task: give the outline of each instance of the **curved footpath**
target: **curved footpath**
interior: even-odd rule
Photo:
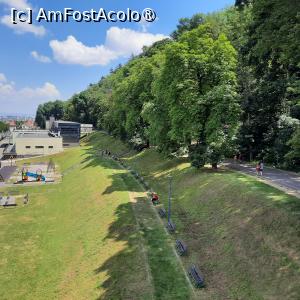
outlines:
[[[300,174],[293,172],[286,171],[268,167],[264,168],[263,176],[257,176],[255,166],[246,163],[240,164],[233,161],[225,161],[224,165],[234,170],[236,170],[246,174],[258,177],[262,181],[287,193],[288,194],[293,195],[300,198]]]

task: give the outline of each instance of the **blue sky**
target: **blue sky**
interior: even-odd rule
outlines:
[[[218,10],[233,4],[235,0],[190,0],[182,1],[160,0],[109,0],[95,1],[67,0],[56,1],[46,0],[42,1],[32,0],[0,0],[0,35],[1,39],[0,56],[0,113],[29,114],[34,115],[37,105],[50,100],[59,99],[66,100],[75,93],[85,89],[89,83],[97,82],[102,76],[107,74],[111,68],[126,61],[131,53],[138,54],[143,44],[150,44],[169,35],[176,27],[179,19],[183,17],[189,17],[198,12],[206,13]],[[116,11],[130,9],[141,11],[148,7],[154,9],[158,17],[156,21],[145,27],[138,23],[103,23],[79,23],[72,21],[68,23],[57,23],[35,22],[31,25],[11,24],[9,17],[11,7],[22,8],[29,7],[34,10],[34,16],[40,7],[49,10],[63,10],[66,6],[80,11],[103,8]]]

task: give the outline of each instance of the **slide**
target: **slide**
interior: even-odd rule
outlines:
[[[28,172],[25,174],[29,177],[38,178],[36,177],[41,176],[35,173]],[[42,181],[45,181],[46,180],[45,176],[42,175],[41,178]]]

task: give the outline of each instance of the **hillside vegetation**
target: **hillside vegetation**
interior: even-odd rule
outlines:
[[[213,171],[209,169],[195,170],[186,159],[168,159],[159,154],[155,149],[147,150],[137,154],[131,151],[121,142],[105,134],[98,133],[91,138],[98,149],[107,149],[118,155],[123,155],[123,161],[139,172],[151,186],[161,197],[163,203],[167,206],[168,186],[168,174],[173,175],[173,214],[172,218],[177,227],[176,237],[180,238],[187,243],[189,250],[189,257],[182,259],[186,267],[193,263],[197,263],[205,276],[207,288],[200,292],[201,299],[298,299],[300,292],[299,276],[300,272],[300,243],[299,239],[300,229],[300,208],[299,199],[287,195],[263,183],[259,182],[254,178],[224,169]]]
[[[197,13],[190,18],[181,18],[170,39],[161,40],[148,47],[144,47],[139,55],[131,58],[123,65],[119,65],[95,84],[90,84],[86,90],[74,95],[67,102],[55,101],[39,105],[35,121],[43,127],[46,119],[53,116],[83,123],[91,123],[99,129],[105,130],[125,141],[140,144],[156,146],[167,154],[183,150],[189,153],[194,166],[200,167],[209,162],[214,166],[225,156],[239,155],[246,160],[263,160],[279,167],[300,170],[300,149],[298,139],[300,132],[300,32],[299,20],[300,0],[238,0],[234,6],[209,14]]]

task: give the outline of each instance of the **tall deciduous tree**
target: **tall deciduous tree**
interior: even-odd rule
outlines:
[[[299,83],[300,67],[299,63],[300,59],[300,31],[299,20],[300,2],[296,0],[261,0],[253,2],[253,21],[249,27],[248,43],[243,47],[244,57],[248,59],[248,67],[252,72],[254,80],[253,89],[249,92],[246,85],[241,91],[242,94],[249,94],[243,103],[243,109],[244,111],[242,120],[243,124],[241,134],[242,135],[241,142],[247,148],[247,137],[250,137],[249,142],[252,146],[254,156],[264,154],[267,159],[279,134],[279,119],[282,114],[289,114],[294,105],[296,104],[300,94]]]
[[[64,117],[65,102],[58,100],[55,101],[49,102],[39,105],[36,114],[36,116],[35,120],[38,126],[42,127],[40,128],[45,128],[45,124],[46,120],[53,116],[57,119],[60,119]]]
[[[166,61],[157,84],[156,95],[159,103],[163,103],[161,110],[157,109],[157,114],[160,115],[159,119],[165,118],[168,130],[163,139],[168,139],[170,145],[191,146],[192,152],[197,152],[200,146],[207,159],[201,159],[202,162],[209,160],[215,166],[224,152],[225,146],[236,133],[239,115],[239,106],[237,102],[235,70],[236,72],[236,52],[224,34],[216,36],[210,24],[206,24],[183,34],[178,41],[166,47]],[[150,123],[156,123],[155,119]]]

